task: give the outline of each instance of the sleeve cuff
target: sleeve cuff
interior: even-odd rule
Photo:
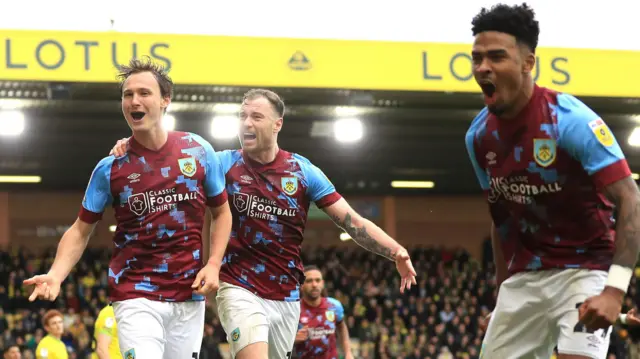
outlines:
[[[622,159],[609,165],[592,174],[596,187],[599,190],[607,186],[624,178],[631,176],[631,172],[628,165],[626,159]]]
[[[335,203],[343,197],[337,192],[333,192],[329,194],[316,201],[315,202],[318,208],[324,208],[329,206]]]
[[[96,213],[88,210],[83,207],[81,207],[78,217],[84,222],[89,224],[93,224],[97,222],[102,219],[103,213]]]
[[[208,197],[206,202],[207,206],[215,208],[216,207],[218,207],[223,204],[228,200],[228,198],[226,190],[223,190],[219,195],[212,197]]]

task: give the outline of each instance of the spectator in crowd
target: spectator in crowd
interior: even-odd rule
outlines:
[[[43,315],[42,322],[47,334],[38,344],[36,351],[36,359],[68,359],[68,353],[65,345],[62,340],[62,336],[64,331],[63,316],[58,310],[49,310]],[[27,333],[21,333],[19,335],[21,336]]]
[[[15,344],[7,346],[6,346],[4,350],[3,351],[3,359],[21,359],[22,357],[19,346]]]

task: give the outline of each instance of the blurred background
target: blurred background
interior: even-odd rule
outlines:
[[[325,273],[327,293],[343,303],[356,358],[478,358],[483,333],[478,329],[480,319],[493,308],[495,296],[488,213],[464,146],[464,136],[471,121],[484,104],[471,74],[471,18],[483,7],[495,2],[454,0],[435,5],[404,0],[383,7],[363,1],[281,2],[173,2],[77,1],[25,1],[3,4],[0,24],[0,347],[18,344],[24,358],[34,358],[33,351],[45,333],[39,320],[46,309],[55,308],[64,313],[64,341],[71,358],[89,358],[92,352],[93,329],[97,313],[107,304],[106,282],[114,220],[112,211],[107,212],[93,235],[87,253],[67,281],[56,303],[28,302],[21,281],[50,267],[59,237],[74,222],[92,169],[117,140],[130,134],[121,113],[115,66],[134,57],[148,56],[169,68],[177,88],[165,120],[166,128],[199,133],[218,150],[238,148],[236,114],[244,91],[258,86],[278,91],[287,106],[280,147],[303,155],[320,167],[357,210],[411,249],[420,284],[403,296],[392,264],[363,251],[315,207],[311,209],[303,247],[305,263],[319,265]],[[640,2],[611,0],[604,4],[580,4],[581,16],[574,16],[576,1],[528,1],[535,9],[542,28],[535,79],[539,85],[574,94],[602,116],[616,135],[634,172],[640,172],[640,66],[640,43],[635,26]],[[228,358],[228,348],[210,299],[202,358]],[[616,326],[611,339],[610,358],[640,358],[639,331]],[[633,308],[640,298],[634,278],[623,311]]]

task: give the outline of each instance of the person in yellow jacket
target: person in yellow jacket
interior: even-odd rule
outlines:
[[[117,327],[113,307],[108,305],[101,310],[95,323],[94,338],[94,349],[95,351],[92,356],[92,359],[123,359],[119,349],[119,345],[117,333]]]
[[[68,359],[68,353],[65,344],[60,340],[64,331],[63,318],[62,313],[56,310],[48,310],[42,318],[42,323],[47,334],[39,343],[36,349],[36,359]]]

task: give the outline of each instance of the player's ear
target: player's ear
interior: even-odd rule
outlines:
[[[161,103],[161,107],[165,112],[171,102],[171,98],[169,97],[163,97]]]
[[[536,57],[534,53],[528,50],[524,52],[523,53],[523,65],[522,72],[526,74],[532,73],[535,68],[536,64]]]
[[[283,118],[281,117],[277,119],[274,124],[274,133],[279,133],[281,130],[283,123]]]

